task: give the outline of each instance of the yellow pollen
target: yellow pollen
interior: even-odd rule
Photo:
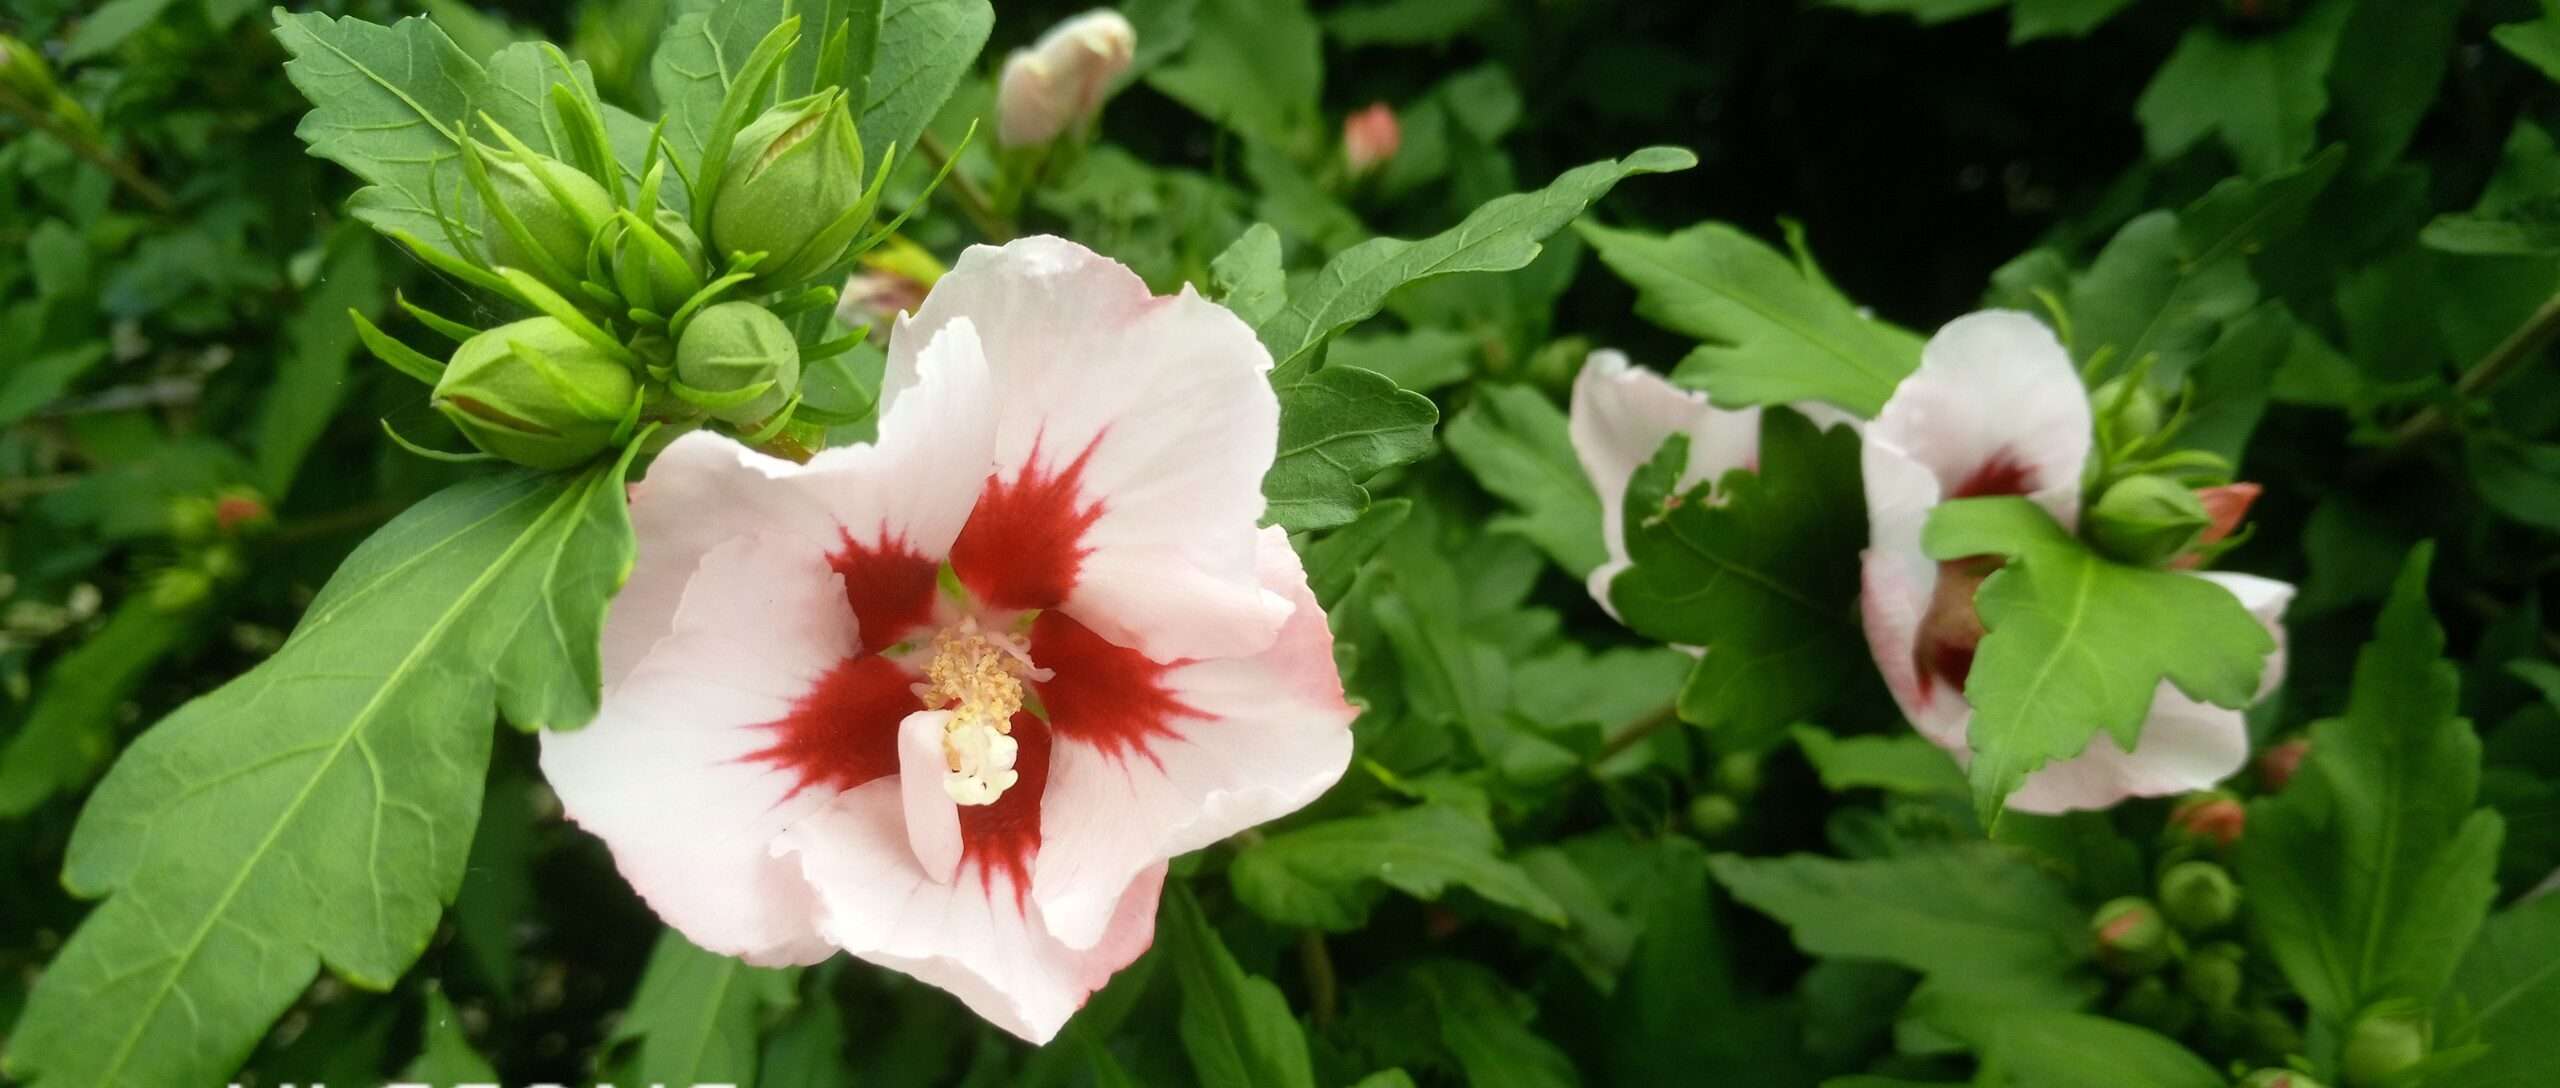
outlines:
[[[1010,639],[982,631],[972,618],[937,632],[933,639],[924,682],[915,686],[924,707],[954,711],[942,739],[947,767],[946,790],[958,805],[990,804],[1019,778],[1013,767],[1017,745],[1009,736],[1013,715],[1024,708],[1024,676],[1038,678],[1047,675],[1031,667],[1026,653]]]

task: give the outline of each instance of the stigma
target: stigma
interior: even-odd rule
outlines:
[[[974,618],[966,618],[934,634],[924,678],[914,689],[925,707],[953,711],[942,740],[947,772],[943,785],[952,802],[963,806],[992,804],[1019,779],[1014,766],[1018,744],[1010,735],[1013,716],[1025,707],[1024,679],[1045,679],[1046,671],[1032,668],[1026,649],[1012,636],[983,630]]]

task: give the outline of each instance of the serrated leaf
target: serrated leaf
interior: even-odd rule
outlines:
[[[1583,224],[1579,229],[1607,267],[1638,289],[1637,313],[1652,323],[1705,342],[1683,359],[1674,376],[1680,383],[1704,390],[1723,407],[1819,400],[1871,418],[1918,361],[1921,341],[1908,332],[1864,316],[1829,284],[1776,250],[1727,225],[1707,222],[1664,237]]]
[[[1427,804],[1370,815],[1323,822],[1272,835],[1241,850],[1228,874],[1238,898],[1257,913],[1279,924],[1343,932],[1359,929],[1387,886],[1424,900],[1437,900],[1452,887],[1463,887],[1493,903],[1510,907],[1553,925],[1565,924],[1562,909],[1527,874],[1503,857],[1500,837],[1486,820],[1446,805]]]
[[[1802,854],[1767,859],[1721,854],[1709,860],[1714,877],[1737,899],[1787,924],[1797,947],[1817,957],[1884,960],[1932,977],[1958,981],[1976,992],[1995,993],[2006,987],[2037,996],[2048,992],[2053,980],[2080,973],[2092,954],[2085,909],[2072,901],[2068,887],[2024,855],[2002,845],[1976,844],[1871,860],[1847,861]]]
[[[1401,389],[1380,374],[1337,365],[1275,378],[1281,409],[1279,451],[1265,480],[1266,522],[1294,531],[1328,528],[1350,522],[1370,503],[1362,482],[1389,467],[1418,459],[1431,450],[1431,430],[1438,420],[1438,408],[1425,396]]]
[[[665,139],[677,168],[685,178],[699,177],[704,148],[713,136],[720,107],[746,60],[760,42],[791,14],[786,0],[725,0],[700,10],[681,14],[662,36],[651,64],[651,80],[662,107]],[[794,55],[816,51],[813,29],[805,25]],[[759,106],[773,101],[770,89]],[[876,154],[866,140],[866,154]]]
[[[1475,397],[1449,424],[1443,437],[1452,452],[1486,489],[1504,499],[1518,512],[1493,521],[1493,530],[1516,533],[1532,542],[1574,576],[1582,577],[1605,560],[1599,502],[1568,438],[1566,414],[1542,393],[1523,385],[1478,385]]]
[[[1214,297],[1249,325],[1258,326],[1285,304],[1286,287],[1281,240],[1277,231],[1268,224],[1256,222],[1210,262],[1210,274]]]
[[[1916,1015],[1930,1026],[1962,1039],[1979,1057],[1982,1069],[1975,1084],[2043,1088],[2225,1088],[2228,1082],[2221,1073],[2181,1042],[2135,1025],[2088,1014],[1942,997],[1914,1002]]]
[[[490,96],[487,73],[429,20],[415,16],[387,26],[317,13],[294,14],[276,10],[276,37],[291,56],[285,73],[314,106],[295,129],[312,154],[336,162],[370,184],[350,199],[351,212],[379,230],[401,230],[447,252],[447,229],[467,241],[477,237],[471,211],[477,201],[461,169],[459,143],[467,120]]]
[[[2432,548],[2422,544],[2408,555],[2377,625],[2375,638],[2359,653],[2346,712],[2312,725],[2312,751],[2282,793],[2251,802],[2236,869],[2250,896],[2252,926],[2319,1021],[2338,1031],[2373,1001],[2398,997],[2431,1007],[2479,930],[2496,892],[2494,877],[2502,826],[2497,814],[2476,808],[2481,749],[2468,722],[2457,715],[2458,670],[2443,658],[2444,634],[2427,610],[2426,582]]]
[[[661,930],[637,989],[611,1037],[615,1043],[637,1042],[637,1052],[621,1080],[646,1084],[754,1083],[759,1055],[758,1029],[761,1012],[768,1004],[788,1004],[800,969],[759,968],[694,946],[673,930]]]
[[[103,897],[37,985],[4,1058],[8,1074],[41,1086],[219,1083],[323,965],[361,985],[386,988],[423,949],[460,882],[490,748],[491,708],[521,727],[577,727],[594,714],[599,690],[598,636],[609,599],[630,569],[632,546],[619,464],[571,475],[511,472],[456,485],[409,510],[356,550],[323,590],[283,649],[250,672],[171,715],[129,747],[89,801],[71,841],[64,883],[81,896]]]
[[[2247,174],[2260,177],[2299,163],[2313,148],[2316,126],[2330,104],[2326,81],[2347,19],[2357,5],[2353,0],[2312,0],[2287,27],[2265,34],[2240,34],[2201,19],[2190,28],[2138,99],[2136,109],[2152,159],[2163,161],[2176,157],[2208,134],[2217,134]]]
[[[1973,713],[1968,740],[1974,755],[1970,771],[1977,815],[1990,827],[2005,800],[2039,766],[2079,754],[2102,729],[2124,750],[2135,750],[2155,692],[2164,679],[2195,700],[2237,709],[2253,701],[2274,639],[2231,591],[2191,574],[2118,564],[2099,556],[2026,498],[2005,497],[1956,500],[1934,510],[1923,533],[1926,553],[1941,561],[1996,554],[2011,561],[1981,584],[1974,600],[1986,629],[1964,688]]]
[[[1242,970],[1211,927],[1186,885],[1168,883],[1159,917],[1159,936],[1167,948],[1182,1000],[1178,1029],[1199,1083],[1207,1088],[1314,1088],[1306,1037],[1276,985]]]
[[[2516,904],[2488,920],[2457,971],[2451,989],[2460,1002],[2451,1037],[2462,1038],[2474,1030],[2489,1049],[2481,1059],[2460,1069],[2464,1088],[2537,1088],[2549,1080],[2552,1025],[2560,1023],[2560,895],[2545,894]]]
[[[1823,433],[1798,413],[1777,408],[1763,413],[1758,469],[1735,471],[1682,492],[1675,489],[1687,458],[1687,439],[1676,435],[1629,481],[1624,535],[1633,566],[1613,580],[1609,595],[1627,626],[1666,643],[1708,648],[1679,698],[1684,719],[1733,734],[1728,742],[1747,750],[1784,727],[1859,690],[1849,679],[1874,672],[1856,617],[1858,554],[1868,535],[1858,481],[1859,438],[1846,427]]]
[[[420,1025],[421,1051],[400,1073],[401,1081],[424,1084],[489,1084],[498,1081],[496,1070],[472,1046],[452,1002],[440,988],[426,991]]]
[[[978,58],[991,32],[995,16],[988,0],[884,0],[875,58],[867,77],[867,99],[856,128],[867,156],[875,164],[893,146],[902,161]]]

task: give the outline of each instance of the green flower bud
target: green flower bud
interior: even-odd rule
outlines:
[[[2164,407],[2159,396],[2146,381],[2132,376],[2124,376],[2103,383],[2091,396],[2092,405],[2108,423],[2108,434],[2119,444],[2151,437],[2159,433],[2164,417]]]
[[[577,284],[584,279],[591,240],[614,215],[612,199],[600,184],[572,166],[536,153],[521,162],[513,152],[480,148],[492,191],[523,230],[520,238],[491,207],[480,208],[477,223],[493,266],[517,268],[566,296],[578,298]]]
[[[2206,932],[2228,924],[2237,914],[2242,898],[2241,892],[2227,871],[2211,861],[2193,860],[2172,865],[2161,876],[2158,889],[2160,906],[2166,917],[2180,929],[2192,933]]]
[[[151,606],[160,613],[175,613],[185,611],[205,601],[214,589],[214,578],[203,571],[182,567],[174,567],[159,571],[152,578],[149,589]]]
[[[171,501],[168,511],[169,526],[172,537],[182,542],[200,542],[213,536],[218,526],[216,506],[213,500],[199,496],[183,496]]]
[[[2230,1010],[2236,1004],[2245,984],[2244,951],[2239,945],[2228,942],[2217,942],[2197,949],[2181,964],[2180,979],[2184,992],[2210,1010]]]
[[[2091,928],[2100,965],[2110,972],[2129,977],[2150,974],[2166,964],[2173,953],[2169,929],[2159,910],[2150,901],[2137,897],[2123,897],[2104,904],[2092,915]]]
[[[864,154],[847,99],[840,89],[830,90],[773,106],[736,135],[714,197],[711,216],[712,239],[721,255],[762,252],[767,256],[752,269],[758,285],[793,287],[839,263],[868,219],[863,181]]]
[[[799,349],[790,331],[778,317],[752,302],[735,301],[709,306],[694,316],[684,330],[677,348],[675,371],[677,381],[688,387],[687,397],[705,393],[703,407],[715,417],[733,423],[752,423],[771,418],[797,390],[800,378]],[[741,396],[760,385],[763,390],[733,404],[724,395]]]
[[[2109,1009],[2116,1018],[2172,1036],[2184,1034],[2197,1021],[2198,1009],[2194,1001],[2172,990],[2158,976],[2148,976],[2131,983]]]
[[[1688,818],[1694,832],[1704,838],[1719,838],[1732,832],[1742,822],[1742,809],[1731,797],[1710,794],[1695,797],[1688,807]]]
[[[2146,567],[2164,564],[2194,544],[2213,521],[2193,491],[2166,477],[2139,475],[2116,481],[2098,500],[2087,519],[2086,534],[2099,550],[2123,562]]]
[[[1761,759],[1757,754],[1745,752],[1733,752],[1720,757],[1713,767],[1713,779],[1718,791],[1737,797],[1748,797],[1757,792],[1762,782]]]
[[[582,463],[608,447],[639,390],[631,370],[553,318],[537,317],[493,328],[471,338],[456,350],[434,391],[433,402],[479,449],[513,462],[540,469],[561,469]]]
[[[2281,1069],[2261,1069],[2248,1074],[2241,1082],[2241,1088],[2324,1088],[2324,1086],[2297,1071]]]
[[[197,556],[196,567],[207,576],[219,582],[234,580],[247,572],[245,561],[238,548],[229,544],[218,544],[205,550]]]
[[[2374,1088],[2428,1056],[2432,1043],[2432,1026],[2429,1017],[2407,1002],[2391,1001],[2378,1004],[2366,1010],[2351,1027],[2342,1053],[2341,1068],[2347,1088]]]
[[[671,316],[706,283],[707,265],[701,242],[684,217],[661,207],[646,230],[632,228],[632,219],[617,219],[607,230],[608,252],[617,289],[628,306],[651,311],[662,317]]]

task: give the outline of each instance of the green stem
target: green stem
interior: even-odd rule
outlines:
[[[1628,725],[1606,739],[1590,763],[1595,766],[1605,763],[1649,738],[1664,728],[1679,721],[1676,705],[1666,705],[1655,712]]]
[[[1012,224],[997,212],[988,194],[963,172],[953,168],[948,175],[947,183],[955,194],[962,211],[990,243],[1000,244],[1012,240],[1016,234]],[[938,170],[951,160],[951,152],[934,134],[926,133],[919,137],[916,147]]]
[[[2544,355],[2545,351],[2560,334],[2560,295],[2554,295],[2459,378],[2454,389],[2458,400],[2480,395]],[[2453,419],[2443,408],[2430,406],[2409,419],[2395,431],[2387,449],[2394,454],[2446,427]]]
[[[1302,969],[1310,991],[1311,1017],[1318,1029],[1326,1027],[1334,1020],[1338,1009],[1338,983],[1335,969],[1323,934],[1315,930],[1305,930],[1300,932],[1299,947]]]
[[[0,92],[0,107],[18,115],[31,125],[53,136],[78,156],[103,170],[164,214],[174,212],[177,206],[171,194],[144,175],[132,163],[97,143],[86,134],[75,131],[48,111],[11,94]]]

